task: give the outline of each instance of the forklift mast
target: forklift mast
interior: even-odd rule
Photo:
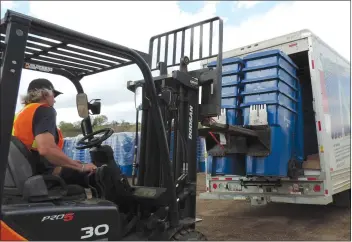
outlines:
[[[173,200],[180,204],[171,204],[170,213],[176,224],[178,219],[178,207],[184,208],[182,217],[195,218],[196,212],[197,155],[198,123],[203,119],[220,115],[221,111],[221,90],[223,22],[218,16],[210,19],[152,37],[149,46],[149,65],[152,71],[159,71],[161,75],[153,78],[157,91],[159,104],[163,119],[164,127],[155,121],[149,95],[145,87],[145,80],[127,82],[127,88],[134,92],[138,87],[142,88],[142,116],[141,143],[139,147],[138,186],[167,187]],[[155,142],[157,131],[166,128],[167,140],[167,147],[170,147],[172,132],[174,133],[172,163],[170,158],[161,152],[166,145]],[[189,71],[187,67],[190,63],[212,58],[217,56],[217,68],[211,69],[207,68]],[[217,37],[218,43],[217,47],[214,51],[214,25],[218,27]],[[208,45],[203,48],[205,32],[209,34]],[[169,75],[167,71],[169,67],[179,66],[179,70],[173,71]],[[195,29],[199,29],[199,43],[195,42]],[[188,197],[182,202],[177,201],[180,196]],[[186,43],[186,33],[190,34],[190,42]],[[183,187],[183,195],[174,196]],[[189,51],[186,56],[186,48],[188,44]],[[176,193],[170,188],[176,186]],[[175,58],[180,52],[180,59]],[[206,47],[209,53],[204,54]],[[199,104],[199,94],[202,98]],[[200,49],[195,48],[197,43]],[[182,41],[177,41],[179,36]]]

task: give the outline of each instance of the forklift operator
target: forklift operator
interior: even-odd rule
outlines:
[[[79,161],[72,159],[65,155],[62,150],[64,141],[61,131],[56,127],[56,110],[54,109],[55,97],[63,93],[56,90],[50,81],[46,79],[35,79],[30,83],[26,94],[22,99],[22,103],[24,107],[15,117],[13,125],[12,135],[21,141],[31,152],[33,156],[31,165],[33,170],[36,175],[41,175],[48,174],[59,175],[68,184],[74,184],[81,185],[86,187],[86,181],[87,175],[92,174],[96,169],[95,164],[84,164]]]

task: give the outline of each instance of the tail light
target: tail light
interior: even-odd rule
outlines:
[[[321,190],[321,186],[320,185],[316,185],[313,187],[313,191],[316,192],[320,192]]]

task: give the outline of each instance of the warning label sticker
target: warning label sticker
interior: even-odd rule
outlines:
[[[25,63],[25,68],[28,69],[41,71],[46,72],[52,72],[53,70],[53,68],[45,66],[34,64],[29,63]]]

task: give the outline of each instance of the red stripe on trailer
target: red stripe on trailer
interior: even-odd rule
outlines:
[[[219,178],[215,177],[213,178],[211,179],[213,180],[219,180]]]
[[[311,61],[312,65],[312,69],[316,68],[315,67],[314,60]]]
[[[327,196],[328,194],[328,190],[326,188],[325,193]]]
[[[225,180],[232,180],[232,178],[230,177],[226,177]]]
[[[310,181],[314,181],[318,179],[314,177],[313,177],[308,177],[307,180]]]
[[[321,131],[321,123],[322,122],[318,121],[318,131]]]
[[[297,46],[297,43],[292,43],[294,44],[290,44],[289,47],[292,47]]]

